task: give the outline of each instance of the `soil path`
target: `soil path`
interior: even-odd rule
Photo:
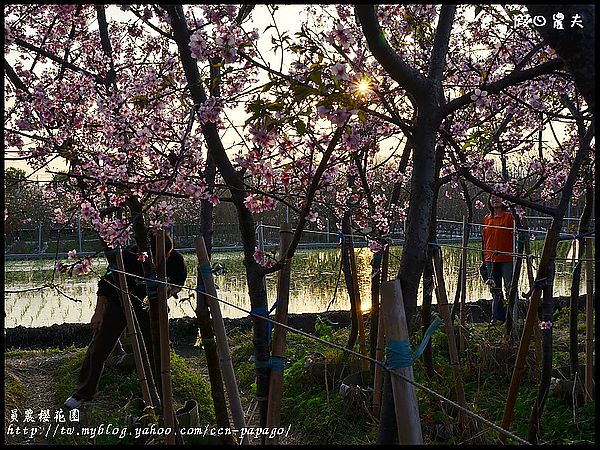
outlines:
[[[48,440],[45,435],[48,426],[55,423],[54,419],[55,411],[61,409],[63,399],[54,398],[52,387],[54,383],[53,374],[55,370],[69,358],[72,352],[58,354],[42,355],[29,354],[25,356],[11,356],[5,357],[5,371],[11,374],[22,383],[24,390],[22,408],[18,412],[18,421],[13,425],[22,427],[21,433],[12,435],[6,434],[6,444],[47,444]],[[38,418],[41,410],[48,410],[51,415],[47,424]],[[34,422],[28,423],[24,421],[27,409],[32,411]],[[23,427],[28,427],[30,430],[28,435],[23,434]],[[34,427],[38,431],[32,436]]]
[[[26,445],[52,444],[52,435],[56,422],[54,417],[57,410],[63,409],[64,398],[57,398],[53,391],[53,386],[56,381],[53,375],[57,368],[68,361],[75,352],[64,352],[56,354],[36,354],[36,352],[27,352],[5,357],[5,372],[20,381],[23,386],[22,408],[18,408],[18,420],[12,423],[13,434],[8,433],[10,421],[10,411],[7,411],[8,420],[5,421],[5,444],[10,445]],[[201,350],[190,346],[184,346],[173,349],[177,353],[193,363],[204,376],[208,376],[206,368],[200,363],[201,357]],[[255,399],[243,395],[242,400],[248,427],[259,427],[259,422]],[[280,444],[292,444],[297,443],[299,437],[293,435],[293,429],[290,435],[281,439]],[[48,423],[41,422],[39,416],[40,410],[49,410],[50,418]],[[32,410],[34,423],[24,423],[25,412],[28,409]],[[30,437],[31,431],[26,435],[22,432],[25,426],[29,428],[36,427],[40,430],[34,435]],[[260,439],[252,439],[251,444],[255,445],[260,444]],[[14,431],[17,426],[21,428],[18,434]],[[47,438],[46,432],[51,425],[51,430]]]

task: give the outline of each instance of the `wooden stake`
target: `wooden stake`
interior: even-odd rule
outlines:
[[[214,283],[212,272],[209,270],[202,270],[202,268],[210,268],[210,263],[204,242],[204,239],[200,236],[195,241],[196,252],[199,264],[199,268],[205,286],[207,302],[213,319],[213,323],[217,344],[217,350],[219,355],[219,359],[231,410],[234,424],[237,430],[241,430],[246,427],[243,408],[241,404],[238,387],[236,380],[230,353],[227,336]],[[246,434],[242,440],[242,444],[248,444],[248,437]]]
[[[400,444],[423,444],[418,404],[415,389],[413,385],[401,378],[392,374],[391,379],[398,435]],[[409,339],[400,280],[396,279],[392,281],[381,282],[381,312],[383,317],[385,332],[388,342],[405,340]],[[410,367],[394,369],[394,372],[408,379],[413,381],[413,369],[411,365]]]
[[[132,318],[137,332],[141,358],[147,380],[147,382],[150,392],[150,396],[152,400],[152,404],[159,410],[161,407],[161,403],[157,388],[154,380],[148,352],[144,337],[135,312],[132,307]]]
[[[536,325],[534,328],[533,336],[535,353],[535,363],[537,370],[537,374],[541,373],[542,352],[540,331],[537,325],[538,321],[536,315]],[[531,245],[529,239],[525,239],[524,247],[526,258],[526,266],[530,289],[533,291],[535,278],[532,262],[530,257],[531,253]],[[524,216],[521,221],[523,227],[528,227],[527,220]]]
[[[586,348],[585,371],[585,402],[586,404],[593,399],[593,383],[594,385],[593,374],[594,334],[593,321],[593,289],[594,285],[592,261],[593,257],[592,245],[594,240],[587,238],[586,247],[586,270],[585,274],[586,282]]]
[[[376,363],[374,373],[374,380],[373,403],[372,407],[374,416],[379,418],[381,407],[381,400],[383,384],[383,369]],[[383,314],[380,306],[378,317],[378,327],[375,359],[382,362],[384,355],[384,333]],[[380,297],[381,295],[381,283],[387,282],[389,257],[389,247],[384,250],[383,256],[380,286]]]
[[[501,427],[508,430],[510,426],[521,380],[522,374],[530,344],[531,338],[538,323],[538,318],[537,313],[542,292],[541,288],[534,288],[531,298],[523,329],[522,335],[507,397],[507,401],[502,420]],[[546,278],[549,264],[552,252],[558,237],[558,232],[550,228],[547,233],[538,270],[536,279],[541,280]],[[498,439],[500,443],[506,443],[506,436],[500,433]]]
[[[206,297],[202,292],[198,291],[197,295],[196,310],[196,314],[206,360],[211,389],[211,394],[214,406],[216,423],[218,427],[225,429],[230,428],[230,424],[221,372],[212,322],[207,303]],[[221,438],[223,444],[234,444],[233,435],[224,435]],[[197,276],[197,287],[203,286],[202,276],[198,269]]]
[[[364,321],[362,309],[362,305],[360,296],[355,251],[352,238],[349,245],[350,265],[354,288],[358,328],[359,353],[366,356],[368,355],[364,325]],[[360,363],[361,369],[366,371],[369,368],[367,360],[361,358]]]
[[[461,266],[460,268],[462,276],[460,279],[461,283],[459,287],[461,291],[459,310],[460,321],[459,334],[459,349],[461,353],[465,350],[466,314],[466,287],[467,265],[467,249],[469,237],[467,221],[467,217],[463,215],[463,230],[461,256]]]
[[[122,251],[120,248],[116,254],[116,260],[118,272],[117,275],[119,287],[119,294],[131,341],[135,364],[142,392],[142,397],[146,406],[152,406],[152,402],[145,372],[141,357],[138,334],[133,319],[133,312],[129,297],[125,274],[125,269],[122,256]]]
[[[170,429],[170,433],[166,434],[166,444],[171,445],[175,444],[175,427],[172,390],[170,355],[170,348],[168,315],[167,294],[167,284],[163,283],[158,283],[158,308],[160,340],[162,401],[163,406],[162,410],[165,428]],[[165,231],[162,229],[156,232],[157,277],[162,280],[166,280]]]
[[[452,367],[458,404],[463,407],[466,407],[466,403],[464,389],[454,331],[454,329],[448,305],[447,296],[443,274],[441,252],[439,248],[434,248],[432,252],[435,283],[436,287],[435,289],[439,312],[443,320],[447,337],[451,367]],[[459,424],[464,425],[466,417],[460,411],[458,417]]]
[[[280,414],[283,384],[283,371],[272,367],[270,377],[266,427],[271,430],[278,428],[280,424]],[[278,289],[278,304],[275,316],[276,321],[280,323],[287,324],[288,314],[289,294],[291,270],[291,261],[288,260],[279,272]],[[275,324],[273,333],[272,350],[272,358],[278,359],[280,364],[284,363],[285,359],[286,337],[287,329]],[[287,222],[281,225],[280,236],[280,255],[286,255],[292,239],[292,233],[290,225]],[[278,436],[276,435],[272,438],[266,437],[266,444],[278,445]]]

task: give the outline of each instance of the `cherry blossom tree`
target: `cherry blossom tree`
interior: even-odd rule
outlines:
[[[524,8],[499,6],[363,5],[309,5],[300,31],[293,36],[277,28],[272,50],[283,55],[280,64],[270,62],[257,51],[258,30],[243,26],[252,8],[229,5],[135,5],[121,7],[122,14],[109,16],[101,5],[14,5],[5,10],[5,74],[6,84],[5,141],[38,170],[59,159],[69,166],[62,186],[49,185],[48,194],[70,206],[54,211],[61,222],[77,216],[94,228],[109,247],[119,246],[133,234],[141,252],[148,251],[147,228],[162,228],[173,223],[174,201],[201,201],[202,233],[210,246],[213,207],[221,201],[232,203],[237,212],[251,305],[255,316],[268,314],[264,277],[282,267],[293,256],[306,223],[319,223],[324,210],[355,230],[367,236],[373,252],[383,251],[393,228],[405,222],[405,243],[397,277],[401,280],[408,319],[414,325],[419,282],[428,258],[428,242],[434,237],[437,193],[445,183],[447,197],[464,197],[466,180],[484,192],[493,192],[521,208],[526,207],[554,217],[552,228],[560,231],[565,202],[586,190],[580,172],[593,173],[591,118],[563,62],[531,28],[514,28],[511,17]],[[254,215],[274,209],[279,203],[289,208],[297,219],[296,232],[288,253],[272,260],[257,249]],[[268,391],[269,353],[266,322],[253,316],[258,398],[263,421]],[[565,122],[563,135],[554,146],[541,144],[538,131],[559,121]],[[245,123],[235,125],[232,112],[244,109]],[[144,266],[146,277],[154,274],[150,257]]]

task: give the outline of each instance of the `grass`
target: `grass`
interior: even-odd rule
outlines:
[[[4,388],[5,409],[4,410],[4,420],[5,424],[10,422],[10,414],[12,410],[16,409],[21,413],[23,412],[24,386],[20,379],[11,371],[5,371]]]
[[[287,334],[286,356],[287,366],[285,371],[281,415],[281,426],[290,426],[295,441],[305,444],[373,444],[377,442],[378,424],[368,411],[369,400],[360,393],[344,397],[339,394],[340,384],[346,376],[358,370],[357,361],[340,350],[291,332]],[[486,324],[468,323],[469,337],[467,350],[461,354],[461,366],[467,406],[473,412],[497,424],[501,422],[514,362],[514,349],[507,344],[504,326],[491,327]],[[595,402],[573,406],[551,390],[548,395],[541,422],[541,444],[589,444],[595,442]],[[455,430],[456,410],[420,389],[416,389],[424,438],[428,444],[495,444],[498,434],[479,422],[472,422],[471,435],[462,435]],[[136,375],[109,368],[102,377],[97,397],[88,413],[87,426],[106,424],[124,426],[124,407],[128,400],[142,396]],[[204,366],[204,355],[187,359],[172,352],[172,381],[176,407],[181,406],[186,398],[194,398],[198,401],[201,425],[214,424],[214,414],[208,381],[197,369]],[[415,380],[447,398],[455,401],[455,386],[449,360],[446,335],[440,327],[433,335],[433,360],[437,375],[431,381],[425,377],[422,358],[413,365]],[[231,353],[240,392],[247,404],[255,399],[255,369],[251,358],[253,354],[252,333],[234,330],[229,333]],[[529,416],[537,394],[538,380],[533,364],[529,361],[524,370],[510,430],[523,438],[527,438]],[[83,349],[71,349],[54,375],[55,384],[49,387],[54,398],[63,399],[72,394],[79,367],[85,354]],[[554,314],[554,369],[568,365],[568,309],[564,308]],[[8,411],[12,408],[21,408],[25,387],[13,374],[7,373],[5,380],[5,399]],[[334,330],[323,322],[317,322],[317,334],[326,340],[345,347],[349,329]],[[147,437],[128,436],[124,439],[103,435],[95,437],[94,444],[160,443]],[[89,444],[91,439],[71,436],[58,439],[55,444]],[[5,356],[27,358],[28,351],[11,351]],[[62,350],[49,349],[37,351],[38,355],[56,355]],[[411,343],[413,350],[418,344],[420,336],[414,336]],[[581,343],[586,327],[579,327]],[[192,443],[208,443],[198,439]]]
[[[125,372],[111,367],[106,370],[100,380],[97,396],[94,400],[88,414],[86,426],[92,427],[111,424],[115,427],[123,427],[126,403],[132,399],[141,397],[141,391],[135,371]],[[172,383],[174,399],[174,409],[181,407],[186,399],[195,399],[198,404],[199,419],[201,424],[214,424],[214,414],[208,381],[184,358],[172,352],[171,358]],[[54,389],[58,398],[65,399],[73,393],[78,373],[86,351],[82,349],[72,356],[56,371],[55,376],[56,383]],[[136,439],[135,435],[121,437],[110,435],[99,435],[93,440],[93,444],[137,444],[160,443],[160,439],[155,437],[141,436]],[[74,444],[78,445],[91,443],[88,436],[58,437],[57,444]],[[207,440],[197,438],[186,440],[186,443],[207,443]]]

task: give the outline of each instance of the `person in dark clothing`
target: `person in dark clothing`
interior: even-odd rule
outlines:
[[[101,277],[98,284],[96,309],[91,319],[90,324],[94,334],[81,367],[74,394],[65,401],[64,405],[69,409],[79,408],[84,402],[92,399],[96,394],[99,381],[107,359],[119,341],[120,336],[126,327],[126,319],[122,308],[118,288],[118,277],[110,266],[105,275]],[[139,252],[137,246],[131,246],[123,249],[122,253],[125,272],[133,275],[125,275],[130,300],[141,330],[146,349],[150,352],[151,332],[149,312],[143,305],[143,301],[147,295],[145,281],[134,276],[143,277],[143,270]],[[185,284],[187,273],[183,257],[180,253],[174,250],[171,238],[166,234],[165,246],[167,281],[180,286]],[[176,298],[181,288],[177,286],[168,285],[167,298],[172,296]],[[151,235],[151,249],[156,249],[155,237]],[[150,363],[154,364],[153,358],[149,357]]]

